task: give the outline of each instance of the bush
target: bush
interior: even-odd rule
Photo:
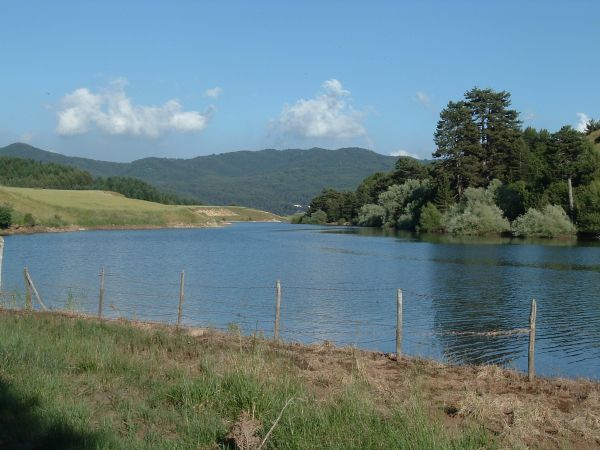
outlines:
[[[510,224],[504,216],[501,209],[495,205],[490,205],[479,201],[469,204],[461,213],[459,205],[453,206],[448,212],[444,220],[446,230],[450,233],[464,235],[479,235],[500,234],[510,230]]]
[[[419,232],[439,232],[443,230],[442,220],[443,216],[442,214],[433,203],[429,202],[422,208],[420,215],[419,226]]]
[[[12,224],[12,214],[13,210],[11,206],[6,204],[2,205],[0,205],[0,227],[1,229],[5,229],[9,228]]]
[[[293,224],[298,224],[302,223],[304,216],[305,216],[304,213],[297,213],[299,214],[295,214],[290,217],[290,223]]]
[[[23,220],[23,224],[28,227],[32,227],[36,225],[35,219],[33,217],[31,213],[26,213],[24,216]]]
[[[359,211],[358,218],[358,223],[360,226],[373,227],[381,227],[383,223],[383,219],[385,215],[385,208],[379,205],[373,204],[366,204],[361,207]]]
[[[433,190],[429,180],[418,180],[410,179],[400,185],[392,185],[384,192],[379,195],[379,203],[385,210],[383,225],[390,228],[395,227],[401,229],[415,229],[419,221],[419,214],[422,207],[425,203],[433,197]]]
[[[302,220],[302,223],[307,224],[322,225],[327,223],[327,215],[324,211],[320,210],[316,210],[309,215],[305,215]]]
[[[567,236],[576,234],[576,229],[567,216],[562,207],[555,205],[547,205],[541,211],[531,208],[524,214],[515,220],[513,224],[513,234],[516,236],[525,236],[551,238],[561,236]]]
[[[510,231],[510,223],[503,215],[502,211],[495,203],[496,193],[502,184],[497,180],[493,180],[490,184],[487,189],[479,188],[470,188],[466,189],[463,200],[458,204],[451,207],[444,217],[443,222],[447,231],[453,234],[468,235],[478,235],[499,234]]]

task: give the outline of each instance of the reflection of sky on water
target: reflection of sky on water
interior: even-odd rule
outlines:
[[[99,267],[106,266],[106,315],[175,322],[177,315],[179,270],[186,269],[185,323],[223,327],[235,322],[247,333],[259,330],[269,334],[273,329],[275,279],[281,279],[283,288],[282,337],[307,342],[326,340],[384,351],[394,351],[395,289],[404,289],[404,352],[460,363],[496,362],[522,369],[526,367],[527,336],[486,336],[455,334],[462,331],[483,332],[527,327],[530,298],[538,299],[538,373],[596,377],[600,368],[600,246],[594,244],[574,245],[573,241],[552,245],[506,239],[458,239],[435,236],[420,239],[408,234],[362,229],[306,227],[283,224],[236,224],[230,227],[215,229],[101,231],[6,237],[4,277],[5,289],[22,290],[22,268],[27,265],[46,303],[60,309],[67,304],[70,292],[80,310],[97,311]]]

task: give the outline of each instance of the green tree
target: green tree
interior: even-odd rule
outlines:
[[[581,187],[577,189],[578,214],[577,217],[579,229],[584,232],[592,234],[597,237],[600,237],[600,177],[589,184]]]
[[[445,109],[441,112],[434,137],[437,149],[433,154],[434,158],[438,158],[440,167],[447,175],[458,199],[461,199],[466,188],[470,186],[478,186],[482,180],[481,149],[478,130],[472,119],[472,112],[465,101],[455,102],[450,101]]]
[[[391,174],[391,178],[394,184],[402,184],[409,179],[414,179],[421,180],[427,178],[429,174],[426,166],[416,159],[409,157],[400,157],[396,163],[395,168]]]
[[[517,111],[510,109],[510,93],[503,91],[497,92],[490,89],[481,89],[476,87],[465,93],[466,105],[471,112],[472,120],[477,126],[482,159],[483,175],[487,182],[496,179],[509,182],[518,179],[523,168],[525,147],[521,137],[521,129]]]
[[[564,126],[557,132],[553,134],[548,150],[549,161],[552,174],[555,179],[563,180],[567,183],[569,212],[572,219],[574,215],[573,179],[577,174],[579,168],[580,170],[580,159],[591,144],[585,139],[584,134],[574,129],[570,126]]]
[[[419,224],[419,231],[424,232],[438,232],[443,231],[443,216],[442,214],[433,203],[429,202],[422,208],[420,215]]]

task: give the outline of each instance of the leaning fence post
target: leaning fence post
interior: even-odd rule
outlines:
[[[180,327],[181,323],[183,310],[184,294],[184,279],[185,275],[183,270],[182,269],[180,276],[180,284],[179,301],[178,312],[177,327]]]
[[[100,276],[100,286],[99,295],[98,312],[98,316],[101,320],[103,312],[103,307],[105,291],[105,272],[104,265],[101,269]]]
[[[396,359],[398,360],[400,359],[402,343],[402,336],[403,314],[403,294],[401,289],[397,289],[397,315],[396,338]]]
[[[535,345],[536,323],[536,318],[537,308],[536,301],[534,298],[531,303],[531,309],[529,321],[529,340],[528,363],[528,373],[529,381],[533,381],[535,377]]]
[[[277,340],[279,339],[280,321],[281,293],[281,285],[280,280],[276,280],[276,311],[275,318],[274,335],[274,339]]]
[[[24,272],[26,284],[27,285],[28,283],[30,290],[28,288],[29,301],[29,305],[31,309],[31,291],[32,291],[41,307],[44,309],[42,310],[47,310],[47,309],[41,298],[29,273],[27,267],[25,267]],[[26,298],[26,304],[27,302],[27,296]]]
[[[28,271],[27,267],[25,267],[23,272],[24,276],[25,292],[25,306],[26,310],[32,310],[32,306],[31,287],[30,287],[27,275],[28,275]]]

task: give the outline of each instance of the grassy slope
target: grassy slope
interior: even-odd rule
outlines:
[[[279,218],[266,212],[240,207],[217,208],[202,206],[173,206],[126,198],[116,193],[100,191],[49,190],[43,189],[0,187],[0,202],[12,205],[15,211],[15,223],[22,223],[23,215],[30,212],[39,225],[52,227],[71,226],[92,227],[117,226],[166,226],[207,225],[232,220],[271,220]]]
[[[242,448],[255,450],[283,409],[282,414],[264,448],[279,449],[310,449],[314,448],[361,449],[375,448],[450,449],[489,448],[491,441],[480,428],[467,427],[449,434],[436,419],[429,417],[414,393],[409,402],[397,402],[394,393],[381,394],[362,378],[359,359],[341,383],[325,374],[313,384],[303,379],[301,365],[284,347],[272,346],[265,341],[230,337],[209,333],[196,337],[166,329],[151,328],[141,329],[118,323],[100,323],[52,315],[10,314],[0,313],[0,448],[150,448],[195,449],[235,448],[234,441]],[[241,446],[245,429],[250,445]]]

